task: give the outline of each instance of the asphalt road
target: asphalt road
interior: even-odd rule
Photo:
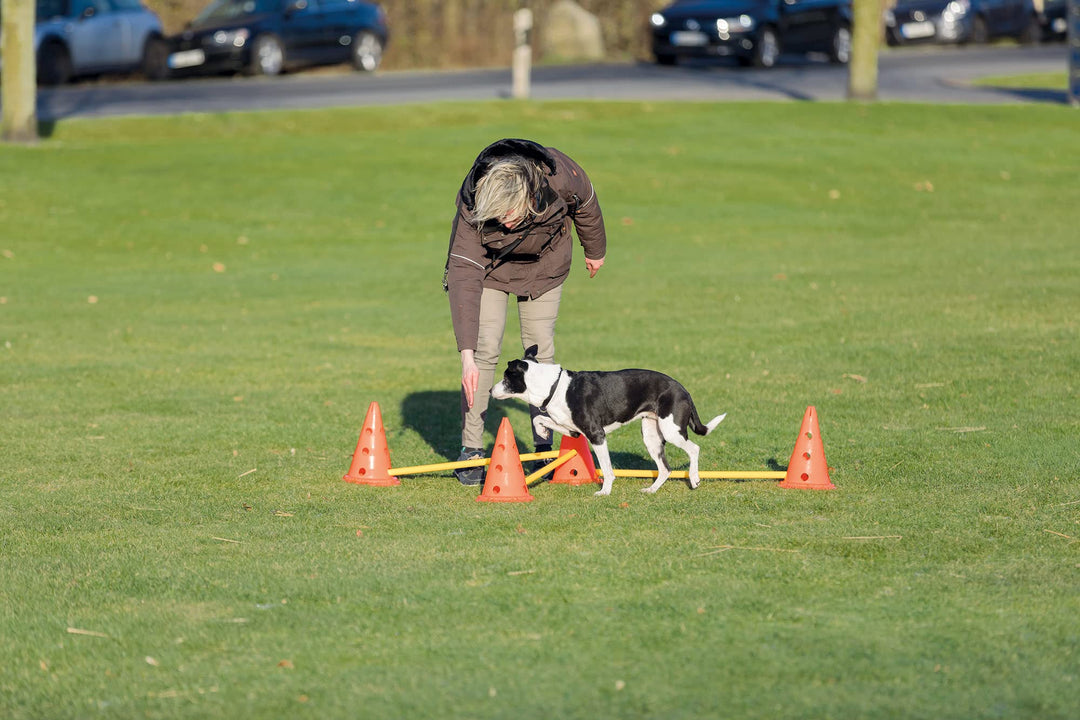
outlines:
[[[77,117],[203,113],[265,109],[307,108],[487,100],[509,97],[511,84],[509,68],[452,72],[381,72],[370,75],[345,70],[297,74],[274,78],[200,78],[152,83],[136,81],[100,81],[38,91],[37,119],[47,122]],[[721,62],[702,62],[666,68],[647,63],[605,64],[533,68],[531,98],[539,100],[570,99],[712,101],[737,100],[834,101],[845,99],[848,70],[816,58],[785,57],[779,67],[767,70],[742,68]],[[1066,92],[1011,90],[970,86],[970,80],[988,76],[1067,71],[1067,48],[1063,43],[1030,47],[1013,46],[908,48],[883,51],[879,59],[879,99],[883,101],[953,103],[1067,103]]]

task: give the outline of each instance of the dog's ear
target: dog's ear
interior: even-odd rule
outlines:
[[[538,345],[534,344],[525,350],[524,358],[526,359],[535,361],[538,353]]]

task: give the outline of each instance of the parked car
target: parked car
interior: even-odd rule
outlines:
[[[380,5],[362,0],[214,0],[178,35],[170,39],[169,69],[176,75],[239,72],[251,74],[276,75],[286,70],[306,66],[351,62],[358,71],[375,71],[380,64],[388,39],[388,31],[385,12]]]
[[[1035,6],[1041,30],[1041,40],[1064,40],[1067,36],[1067,0],[1035,0]]]
[[[927,42],[948,43],[985,43],[1000,37],[1010,37],[1026,43],[1038,42],[1041,30],[1032,0],[900,0],[894,7],[884,12],[887,44],[898,45]]]
[[[79,76],[139,72],[153,80],[165,77],[168,52],[159,17],[136,0],[37,0],[33,43],[37,65],[37,81],[42,85],[62,85]]]
[[[652,51],[658,64],[670,65],[688,57],[735,57],[740,64],[767,67],[774,66],[782,53],[823,52],[835,63],[846,63],[850,60],[852,16],[850,0],[678,0],[650,16]]]

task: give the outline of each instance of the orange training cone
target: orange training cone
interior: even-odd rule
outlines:
[[[798,438],[789,461],[786,477],[778,486],[785,488],[819,489],[824,490],[835,489],[835,485],[830,480],[815,408],[811,406],[806,410]]]
[[[514,434],[508,418],[503,416],[496,439],[481,495],[477,497],[477,501],[502,502],[530,502],[535,498],[529,493]]]
[[[561,439],[559,450],[560,457],[571,450],[576,450],[578,455],[557,468],[549,482],[576,485],[600,482],[589,446],[588,442],[584,435],[580,435],[576,438],[564,435]]]
[[[349,471],[343,478],[346,482],[379,486],[389,486],[400,485],[400,481],[388,473],[391,467],[389,451],[382,422],[380,409],[377,402],[372,402],[369,407]]]

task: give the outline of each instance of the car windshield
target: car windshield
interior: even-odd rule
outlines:
[[[281,0],[215,0],[195,18],[195,22],[210,20],[225,20],[248,15],[259,14],[278,11],[281,7]]]

